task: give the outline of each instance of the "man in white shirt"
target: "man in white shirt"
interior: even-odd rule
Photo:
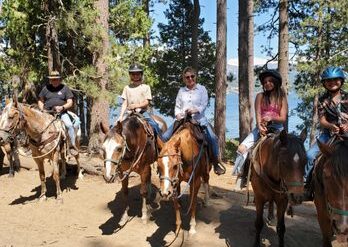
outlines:
[[[191,115],[193,119],[197,121],[201,126],[205,128],[205,133],[208,140],[210,146],[212,146],[214,171],[216,174],[220,175],[225,173],[225,171],[219,163],[219,147],[217,138],[209,123],[205,115],[205,111],[208,104],[208,94],[206,89],[203,85],[197,84],[197,75],[195,70],[191,67],[186,67],[183,72],[183,79],[186,86],[180,88],[178,94],[176,98],[175,110],[175,114],[176,120],[180,120],[186,116],[186,114]],[[173,133],[174,125],[171,125],[168,129],[162,136],[165,141],[169,140]]]

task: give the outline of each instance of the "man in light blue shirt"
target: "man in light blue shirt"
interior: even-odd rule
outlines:
[[[175,113],[176,121],[183,119],[187,114],[192,116],[192,118],[198,122],[200,126],[204,127],[206,136],[209,144],[212,148],[213,154],[213,160],[214,172],[219,175],[224,174],[225,171],[219,163],[219,147],[217,138],[214,132],[205,115],[205,111],[207,107],[208,103],[208,94],[206,89],[203,85],[197,84],[197,75],[195,70],[191,67],[186,67],[183,72],[183,79],[185,83],[186,87],[181,87],[176,98]],[[164,141],[168,141],[172,135],[174,128],[174,123],[168,129],[162,136]]]

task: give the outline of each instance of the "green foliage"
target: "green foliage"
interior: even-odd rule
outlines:
[[[228,160],[230,160],[234,161],[236,157],[236,153],[239,143],[237,139],[231,139],[226,141],[224,157]]]
[[[164,12],[169,24],[160,23],[158,26],[160,33],[160,44],[165,44],[158,47],[155,56],[155,61],[153,67],[158,76],[158,84],[155,85],[154,92],[154,102],[156,107],[164,114],[173,115],[176,95],[180,87],[183,86],[181,75],[183,70],[186,66],[190,66],[191,54],[191,45],[193,14],[193,6],[191,1],[177,0],[170,1],[169,9]],[[214,91],[215,44],[211,40],[207,32],[202,29],[203,19],[200,19],[199,27],[198,50],[199,72],[198,83],[206,86],[210,96],[212,96]]]

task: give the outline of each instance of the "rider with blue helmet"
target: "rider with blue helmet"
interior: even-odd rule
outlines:
[[[333,134],[343,134],[348,133],[348,93],[341,89],[345,79],[345,73],[340,67],[328,67],[323,72],[321,76],[321,81],[327,92],[319,98],[318,109],[319,119],[321,130],[318,140],[323,143],[327,143]],[[305,182],[305,200],[313,200],[313,195],[311,185],[311,178],[314,165],[314,161],[319,152],[319,148],[317,142],[308,150],[307,154],[308,162],[305,168],[305,174],[304,178]]]

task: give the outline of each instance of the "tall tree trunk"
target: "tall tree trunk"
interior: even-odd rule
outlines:
[[[220,156],[222,159],[224,155],[225,145],[226,119],[226,90],[227,86],[226,67],[226,59],[227,53],[226,48],[227,38],[226,40],[227,29],[226,12],[227,7],[226,0],[217,0],[217,37],[216,60],[216,65],[215,69],[216,73],[215,96],[216,94],[215,103],[215,113],[214,122],[215,132],[217,136],[219,141],[220,152]]]
[[[143,9],[147,15],[148,18],[150,14],[150,0],[143,0]],[[143,47],[149,47],[150,45],[150,31],[146,33],[146,35],[143,40]]]
[[[288,17],[288,0],[280,0],[279,7],[279,37],[278,41],[279,57],[278,64],[279,72],[282,78],[283,83],[282,85],[285,92],[287,98],[288,93],[289,75],[288,77],[289,65],[289,46],[288,44],[289,40]],[[288,117],[285,126],[287,131],[288,128]]]
[[[248,35],[249,31],[249,20],[250,16],[248,16],[248,1],[243,0],[239,0],[239,14],[238,16],[239,24],[238,55],[239,66],[238,71],[239,100],[239,132],[240,140],[242,140],[250,133],[251,129],[251,118],[252,120],[251,111],[251,94],[249,89],[249,85],[250,81],[249,76],[249,47]]]
[[[89,151],[93,151],[101,146],[99,142],[100,138],[99,124],[102,120],[104,123],[108,123],[109,109],[109,104],[106,97],[102,97],[106,94],[106,87],[108,82],[107,71],[107,66],[106,57],[108,53],[109,42],[108,33],[108,17],[109,13],[108,2],[107,0],[97,0],[94,5],[100,14],[97,18],[96,23],[102,27],[101,31],[99,34],[102,41],[102,46],[94,52],[93,57],[93,64],[96,68],[97,73],[98,77],[96,79],[98,84],[100,88],[100,96],[96,98],[92,99],[91,113],[90,134],[89,147]]]
[[[61,72],[61,63],[59,53],[58,35],[56,30],[55,23],[55,16],[50,15],[56,11],[56,9],[54,5],[54,1],[46,1],[43,6],[45,13],[47,14],[48,20],[46,24],[46,32],[45,36],[46,40],[46,44],[48,63],[48,72],[50,73],[54,70]]]
[[[248,20],[248,37],[247,41],[248,45],[248,74],[249,96],[249,117],[250,115],[249,126],[250,130],[251,130],[253,126],[254,112],[254,107],[253,100],[255,83],[254,74],[254,20],[253,16],[254,6],[254,1],[252,0],[248,0],[247,12]]]
[[[193,13],[192,35],[191,57],[191,66],[197,70],[197,72],[199,68],[198,63],[198,31],[199,25],[200,9],[200,5],[199,0],[194,0]]]

